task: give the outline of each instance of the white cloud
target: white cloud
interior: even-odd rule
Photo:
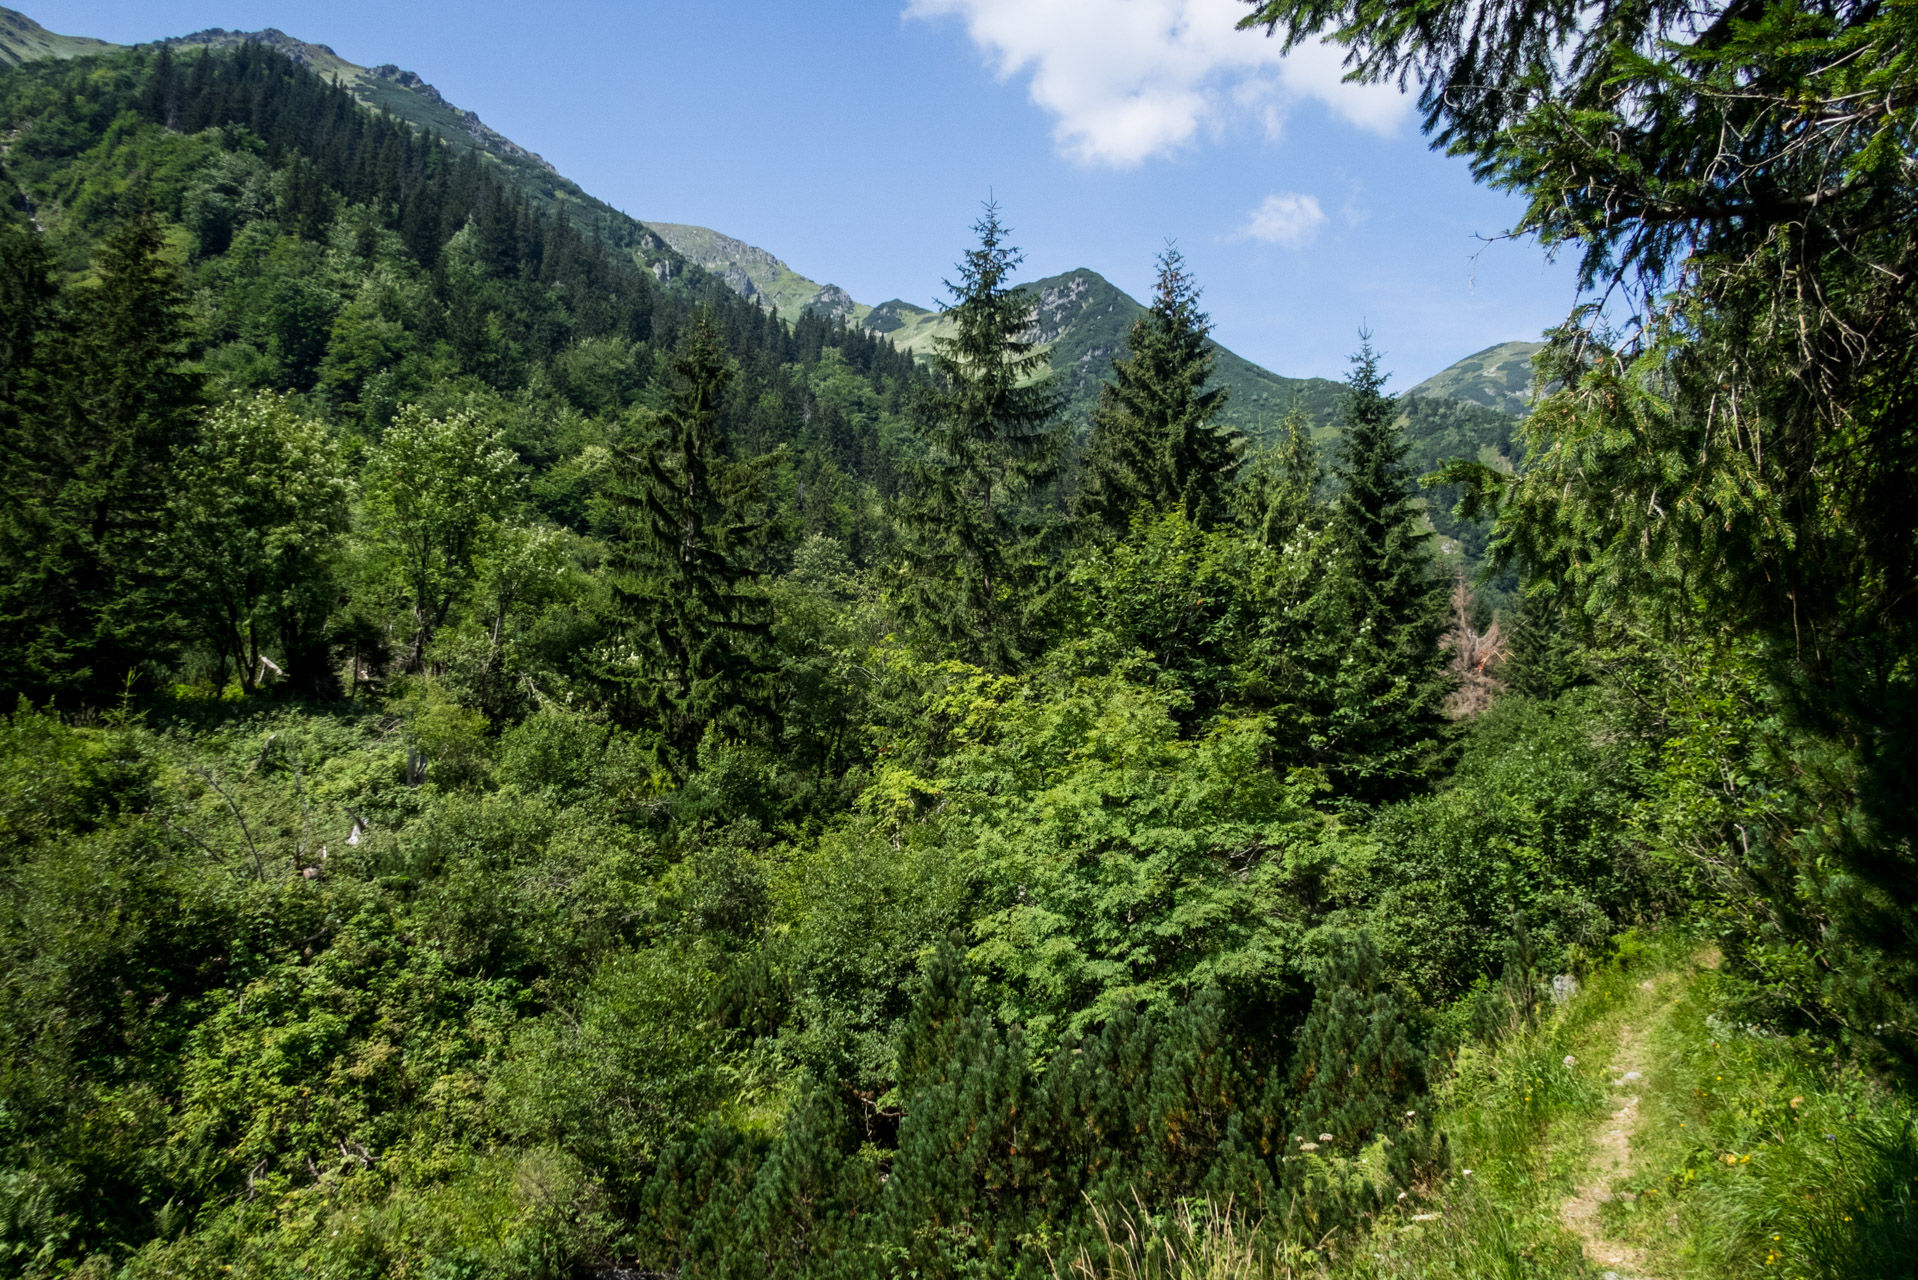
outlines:
[[[1326,217],[1316,196],[1298,193],[1275,193],[1268,196],[1252,214],[1241,230],[1241,236],[1293,248],[1301,248],[1312,242]]]
[[[1055,139],[1065,153],[1086,162],[1128,168],[1188,144],[1201,129],[1219,129],[1240,117],[1260,121],[1270,134],[1279,131],[1289,106],[1302,99],[1316,99],[1356,126],[1382,133],[1393,131],[1409,109],[1406,98],[1391,86],[1343,84],[1339,51],[1322,45],[1305,46],[1281,58],[1279,42],[1258,31],[1237,32],[1235,22],[1248,11],[1240,0],[909,0],[906,15],[917,18],[958,17],[1003,79],[1029,73],[1031,100],[1056,118]]]

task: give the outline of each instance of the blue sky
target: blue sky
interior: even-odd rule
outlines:
[[[769,249],[803,274],[842,285],[858,300],[934,303],[988,191],[1000,200],[1032,277],[1090,266],[1140,298],[1149,292],[1154,254],[1174,237],[1199,276],[1221,342],[1281,374],[1341,376],[1360,325],[1370,326],[1401,388],[1495,341],[1535,337],[1573,303],[1571,264],[1549,262],[1532,241],[1486,241],[1515,220],[1516,202],[1473,185],[1463,163],[1428,152],[1408,103],[1390,90],[1339,85],[1336,58],[1315,48],[1278,61],[1272,41],[1230,29],[1242,8],[1232,0],[842,0],[829,4],[552,0],[541,6],[474,0],[456,6],[405,0],[28,0],[24,11],[53,30],[129,43],[211,27],[277,27],[366,65],[392,61],[413,71],[606,201],[642,218],[703,224]]]

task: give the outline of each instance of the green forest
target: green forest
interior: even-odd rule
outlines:
[[[1918,1259],[1918,335],[1912,6],[1748,4],[1701,24],[1688,8],[1267,1],[1248,10],[1246,39],[1338,40],[1360,78],[1412,77],[1435,142],[1528,203],[1519,232],[1581,257],[1593,303],[1548,337],[1529,416],[1397,397],[1367,334],[1331,407],[1298,404],[1254,433],[1230,428],[1201,286],[1174,247],[1097,396],[1068,395],[1033,339],[1009,214],[988,201],[954,251],[946,336],[921,360],[837,318],[782,320],[592,207],[534,198],[503,165],[379,112],[272,48],[141,48],[0,69],[0,1273],[25,1277],[489,1280],[923,1277],[1247,1280],[1287,1277],[1902,1276]],[[1631,1163],[1601,1163],[1631,1125]]]

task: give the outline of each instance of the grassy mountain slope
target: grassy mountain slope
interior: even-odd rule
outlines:
[[[24,62],[46,59],[67,59],[109,51],[117,47],[106,42],[90,38],[60,35],[49,31],[25,15],[0,6],[0,67],[17,66]]]
[[[793,321],[810,311],[860,321],[873,309],[854,302],[844,290],[833,284],[822,285],[793,271],[786,263],[762,249],[702,226],[649,221],[645,225],[690,261],[712,272],[743,296],[771,307],[786,321]]]
[[[343,59],[329,46],[302,41],[274,28],[251,32],[213,28],[161,42],[173,47],[177,56],[190,57],[196,49],[222,49],[253,42],[272,48],[326,78],[334,78],[360,102],[441,137],[458,150],[477,152],[510,187],[549,213],[563,207],[577,224],[596,227],[603,240],[626,251],[663,281],[684,270],[684,258],[644,225],[590,195],[555,171],[543,158],[486,126],[475,113],[453,105],[416,73],[390,64],[367,68]],[[68,58],[111,52],[124,46],[93,39],[55,35],[18,11],[0,7],[0,68],[48,58]]]
[[[1461,360],[1411,388],[1407,396],[1445,398],[1475,403],[1520,417],[1528,411],[1531,398],[1532,360],[1543,344],[1533,342],[1511,341],[1485,349]]]

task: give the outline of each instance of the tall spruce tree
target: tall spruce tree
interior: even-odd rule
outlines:
[[[715,322],[703,311],[686,334],[671,365],[675,384],[669,408],[654,417],[634,447],[618,452],[607,500],[618,527],[610,564],[622,652],[614,668],[626,717],[659,730],[675,767],[689,766],[708,727],[737,731],[771,714],[770,678],[760,655],[770,628],[770,602],[761,587],[757,557],[770,531],[758,467],[731,459],[723,419],[723,403],[734,372]]]
[[[1394,398],[1384,393],[1386,379],[1367,335],[1353,363],[1333,479],[1337,489],[1324,548],[1325,563],[1321,584],[1307,605],[1307,681],[1302,718],[1307,758],[1325,768],[1340,794],[1363,803],[1385,803],[1415,790],[1428,770],[1451,686],[1440,641],[1445,619],[1445,585],[1433,570],[1428,532],[1421,527]]]
[[[1551,699],[1591,679],[1583,653],[1566,619],[1562,599],[1535,586],[1522,593],[1507,632],[1507,657],[1501,669],[1501,677],[1511,689],[1527,697]]]
[[[30,232],[7,233],[5,387],[10,516],[0,614],[15,687],[32,695],[99,705],[120,692],[139,667],[171,658],[182,636],[165,525],[177,482],[176,454],[195,437],[201,381],[186,363],[189,323],[180,273],[164,255],[165,240],[156,219],[145,211],[133,214],[102,240],[93,257],[96,285],[77,292],[70,325],[59,325],[42,254]]]
[[[49,580],[44,560],[54,532],[47,494],[58,482],[52,468],[56,428],[49,411],[62,380],[55,365],[63,347],[58,330],[58,291],[52,279],[50,258],[39,235],[29,226],[0,218],[0,670],[7,672],[3,694],[10,703],[16,692],[42,693],[44,660],[36,652],[56,611],[47,593],[60,579]]]
[[[989,203],[975,229],[980,243],[959,263],[959,281],[951,283],[953,336],[936,338],[930,358],[935,384],[916,401],[915,416],[927,448],[902,508],[904,543],[909,560],[902,606],[908,615],[961,658],[1000,670],[1017,665],[1027,624],[1024,594],[1036,575],[1038,523],[1031,499],[1057,476],[1062,450],[1061,397],[1047,371],[1047,360],[1028,336],[1034,303],[1010,281],[1023,255],[1008,244],[996,203]]]
[[[1195,524],[1207,525],[1221,517],[1245,447],[1243,436],[1217,425],[1216,418],[1228,396],[1225,386],[1207,388],[1216,360],[1209,317],[1197,307],[1200,293],[1176,247],[1160,254],[1153,303],[1129,330],[1127,357],[1115,361],[1096,408],[1085,457],[1085,486],[1077,503],[1082,518],[1101,528],[1122,534],[1138,510],[1180,511]]]

